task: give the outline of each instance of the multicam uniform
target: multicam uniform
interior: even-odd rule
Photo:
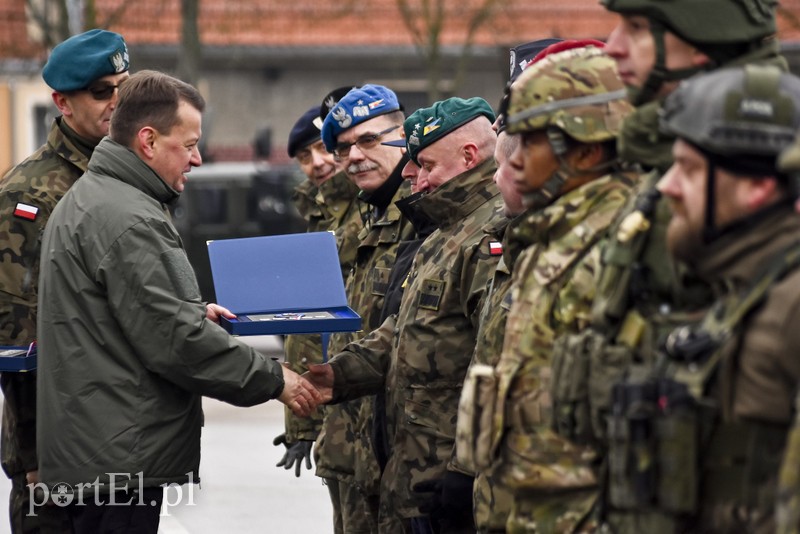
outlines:
[[[410,519],[421,515],[418,508],[427,498],[411,490],[419,482],[441,479],[447,469],[464,471],[453,462],[457,405],[464,377],[476,342],[479,308],[489,278],[495,269],[498,258],[490,253],[489,240],[483,230],[486,224],[500,215],[496,205],[499,194],[492,181],[496,164],[491,160],[448,181],[419,201],[419,208],[439,226],[424,242],[415,256],[407,281],[398,315],[389,317],[380,327],[358,342],[349,345],[330,362],[335,374],[334,402],[386,391],[388,438],[392,448],[388,463],[381,479],[381,532],[404,532]]]
[[[574,372],[554,377],[553,398],[556,432],[574,443],[606,451],[612,385],[625,376],[635,380],[641,379],[653,370],[663,338],[679,324],[699,321],[712,300],[708,285],[671,259],[665,248],[665,234],[670,216],[668,206],[654,186],[672,163],[671,149],[675,137],[658,129],[663,100],[653,96],[660,85],[654,84],[630,91],[637,109],[625,118],[618,139],[618,153],[622,161],[639,165],[650,173],[642,178],[636,193],[614,223],[610,237],[604,245],[590,327],[579,334],[568,334],[556,342],[553,359],[573,362]],[[769,19],[758,0],[752,3],[758,11],[751,11],[738,2],[710,1],[702,5],[690,0],[662,3],[645,0],[601,0],[609,10],[631,15],[647,15],[659,31],[670,30],[677,23],[682,37],[725,46],[750,37],[761,44],[749,46],[749,52],[736,58],[729,58],[724,66],[764,63],[786,67],[776,41],[762,36],[771,33]],[[609,507],[608,484],[603,489],[598,515],[602,521],[610,516],[617,532],[655,532],[673,527],[665,516],[643,510],[621,512]],[[719,23],[712,29],[704,16],[685,17],[695,9],[709,9],[736,22],[728,24]],[[663,76],[666,71],[663,65],[654,76]],[[657,47],[664,34],[655,38]],[[741,9],[743,18],[734,12]]]
[[[344,172],[340,172],[317,187],[309,180],[304,181],[294,191],[293,200],[298,210],[306,221],[308,232],[334,231],[344,280],[352,269],[358,242],[358,234],[363,226],[357,198],[358,188],[349,180]],[[301,374],[307,370],[308,363],[321,363],[322,353],[321,337],[317,335],[289,335],[284,344],[285,359],[291,369]],[[286,439],[290,444],[302,440],[316,440],[322,421],[322,409],[317,410],[313,416],[306,418],[295,417],[289,408],[284,408]]]
[[[800,271],[798,267],[800,218],[786,202],[762,213],[760,219],[720,239],[698,252],[694,272],[713,287],[717,306],[687,336],[667,337],[670,357],[652,381],[626,383],[624,390],[615,388],[609,437],[611,441],[609,495],[613,508],[607,520],[615,532],[776,532],[774,509],[779,465],[785,453],[787,430],[793,418],[793,398],[800,382],[798,318]],[[764,270],[785,262],[794,255],[794,264],[758,290],[751,309],[744,308],[746,291],[761,285]],[[743,317],[733,321],[727,311],[742,312]],[[649,460],[634,467],[630,462],[647,456]],[[638,428],[652,431],[644,441]]]
[[[800,121],[800,80],[773,67],[749,65],[743,68],[722,69],[682,84],[667,100],[662,115],[661,126],[696,148],[708,166],[704,176],[708,182],[702,230],[703,247],[699,247],[690,260],[691,271],[712,293],[712,307],[698,319],[673,329],[658,343],[658,359],[644,373],[632,365],[612,389],[608,434],[608,523],[619,532],[774,532],[778,469],[785,446],[787,429],[793,417],[793,398],[800,380],[794,307],[798,304],[796,285],[800,255],[796,229],[800,221],[787,198],[750,213],[739,214],[720,229],[715,214],[726,205],[718,193],[719,168],[744,180],[785,180],[775,169],[775,158],[794,137]],[[662,189],[671,196],[681,165],[665,177]],[[755,116],[746,111],[756,104],[766,111]]]
[[[377,532],[379,483],[380,473],[371,442],[372,416],[374,403],[371,396],[324,408],[324,420],[315,451],[317,467],[317,475],[327,480],[334,504],[338,504],[340,509],[334,511],[334,519],[341,520],[342,524],[335,523],[335,532],[368,533]],[[399,174],[407,160],[403,159],[385,183],[366,200],[371,201],[385,197],[380,208],[366,203],[372,210],[370,218],[360,233],[355,263],[346,283],[349,306],[361,315],[363,331],[332,335],[329,351],[334,355],[346,345],[379,326],[379,319],[399,243],[413,236],[413,227],[393,203],[410,194],[410,186]]]
[[[528,216],[518,232],[531,236],[525,240],[535,244],[522,253],[516,264],[512,289],[513,304],[508,316],[503,349],[497,368],[497,398],[493,424],[494,440],[491,448],[497,452],[495,475],[500,483],[514,492],[515,502],[508,524],[508,532],[570,532],[586,517],[596,497],[597,481],[591,451],[572,445],[552,432],[550,389],[553,372],[551,354],[554,337],[570,331],[578,331],[587,324],[594,294],[595,276],[599,263],[598,243],[628,197],[632,183],[631,176],[611,175],[593,181],[569,192],[541,211]]]
[[[36,322],[41,240],[44,228],[56,204],[85,171],[95,144],[79,137],[58,117],[51,126],[46,143],[28,158],[9,172],[0,183],[0,240],[3,252],[0,256],[0,345],[27,345],[36,339]],[[12,481],[12,517],[17,523],[11,526],[15,532],[26,532],[47,527],[53,513],[62,514],[62,508],[48,507],[40,517],[23,517],[28,511],[28,494],[25,477],[26,472],[37,470],[35,415],[36,401],[36,372],[24,373],[3,373],[0,379],[5,400],[3,411],[2,446],[2,467]],[[14,210],[21,203],[38,209],[33,220],[14,216]]]

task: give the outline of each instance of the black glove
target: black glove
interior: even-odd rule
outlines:
[[[281,434],[273,440],[273,445],[278,446],[282,444],[287,448],[283,458],[276,464],[277,468],[282,466],[287,470],[291,469],[294,465],[296,477],[300,477],[303,458],[304,459],[308,470],[312,470],[312,463],[311,458],[312,448],[314,441],[308,440],[301,440],[295,443],[291,443],[287,442],[285,434]]]
[[[422,482],[414,485],[413,490],[418,493],[431,493],[430,498],[419,507],[421,513],[430,516],[432,522],[438,524],[440,532],[467,531],[471,529],[474,533],[473,516],[473,489],[474,477],[451,471],[447,471],[444,477],[440,479]]]

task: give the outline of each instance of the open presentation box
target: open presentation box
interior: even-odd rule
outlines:
[[[37,366],[37,353],[36,344],[30,346],[0,346],[0,372],[23,372],[35,370]]]
[[[335,238],[330,231],[209,241],[208,251],[217,302],[237,315],[236,319],[221,319],[220,324],[230,333],[237,335],[308,334],[357,331],[361,329],[361,317],[348,306],[342,278]]]

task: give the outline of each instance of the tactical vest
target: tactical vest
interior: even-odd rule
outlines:
[[[670,333],[661,349],[657,364],[645,377],[629,376],[613,385],[608,422],[607,503],[612,509],[637,513],[657,512],[666,532],[691,523],[693,516],[703,509],[716,504],[731,503],[749,508],[770,508],[775,501],[774,489],[764,483],[778,472],[788,428],[784,425],[751,421],[722,421],[717,401],[709,395],[709,388],[715,381],[726,380],[717,373],[727,346],[740,336],[745,319],[763,303],[771,287],[787,274],[800,266],[800,243],[796,243],[771,259],[749,287],[737,294],[732,294],[717,301],[698,324],[680,326]]]
[[[616,227],[602,253],[602,269],[592,312],[592,325],[578,334],[563,336],[556,340],[553,351],[553,419],[556,432],[579,444],[587,444],[602,448],[606,433],[606,420],[610,407],[611,386],[626,374],[637,376],[645,375],[653,366],[659,341],[675,327],[697,319],[703,312],[694,312],[710,300],[708,287],[681,289],[684,281],[679,280],[668,262],[663,261],[663,248],[651,246],[654,241],[663,241],[670,215],[664,202],[659,203],[660,194],[654,186],[660,176],[654,172],[642,178],[642,186],[627,214]]]

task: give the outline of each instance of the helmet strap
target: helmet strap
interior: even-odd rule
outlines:
[[[706,158],[707,164],[706,196],[705,219],[702,238],[704,243],[708,244],[715,240],[720,234],[715,224],[715,181],[716,165],[712,158]]]
[[[553,152],[559,163],[559,167],[545,182],[539,189],[523,196],[526,208],[540,209],[549,205],[560,195],[565,184],[570,179],[585,173],[590,173],[601,171],[614,165],[614,161],[604,162],[585,170],[577,170],[568,163],[566,156],[569,150],[564,132],[558,128],[550,126],[546,130],[547,138]]]
[[[650,30],[653,37],[655,52],[655,62],[642,88],[632,89],[629,92],[631,103],[637,107],[654,100],[665,82],[683,80],[703,71],[713,68],[716,65],[712,62],[706,65],[669,70],[666,65],[666,49],[664,37],[667,28],[659,21],[649,17],[650,25]]]

